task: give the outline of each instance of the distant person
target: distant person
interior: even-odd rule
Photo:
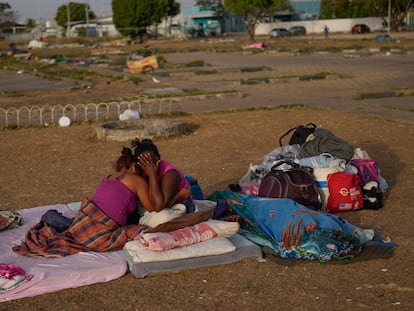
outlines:
[[[144,139],[141,141],[136,139],[131,142],[139,166],[138,172],[148,183],[149,197],[153,210],[140,209],[140,213],[139,224],[154,227],[159,224],[186,213],[190,213],[194,212],[195,208],[194,202],[192,198],[190,185],[182,171],[172,164],[162,159],[157,147],[151,139]]]
[[[329,37],[329,29],[327,25],[325,25],[324,28],[324,33],[325,39],[328,39]]]

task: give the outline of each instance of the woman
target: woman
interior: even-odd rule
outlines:
[[[138,173],[147,180],[148,184],[149,198],[153,209],[144,208],[140,208],[140,224],[154,227],[159,224],[186,213],[190,213],[194,212],[195,208],[194,202],[192,198],[190,186],[182,171],[170,163],[162,159],[157,147],[151,139],[145,139],[141,141],[136,139],[131,142],[139,166]]]
[[[115,165],[115,173],[106,177],[100,184],[90,200],[85,199],[82,203],[80,209],[76,214],[67,229],[61,232],[50,222],[42,220],[29,230],[24,241],[20,244],[13,247],[14,251],[20,255],[29,256],[60,257],[84,251],[94,251],[101,252],[121,249],[127,241],[131,240],[141,231],[148,227],[140,225],[127,225],[127,216],[136,210],[138,199],[146,210],[154,210],[149,195],[149,189],[147,181],[136,174],[136,159],[129,148],[124,148],[120,157]]]
[[[121,150],[121,155],[113,165],[115,172],[131,173],[136,174],[137,172],[137,159],[134,155],[131,148],[123,147],[122,152]]]
[[[153,210],[152,204],[149,197],[148,183],[142,177],[137,175],[137,159],[133,154],[131,149],[124,147],[121,155],[115,164],[115,173],[107,177],[101,182],[91,200],[97,207],[116,222],[120,226],[126,226],[128,215],[133,213],[136,209],[138,199],[146,210]]]

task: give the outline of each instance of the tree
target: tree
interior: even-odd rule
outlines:
[[[146,33],[146,28],[149,26],[159,24],[164,19],[178,14],[180,10],[180,4],[172,0],[112,0],[113,21],[115,26],[120,33],[126,36],[134,37],[139,36],[141,40]]]
[[[90,9],[88,4],[72,2],[69,2],[69,22],[74,21],[84,21],[88,19],[92,19],[96,18],[94,12]],[[61,5],[57,10],[55,18],[56,21],[59,26],[64,27],[68,21],[68,5]]]
[[[392,30],[398,31],[404,20],[409,10],[413,9],[414,1],[412,0],[371,0],[372,5],[371,6],[373,12],[373,16],[378,16],[384,18],[384,24],[388,24],[387,23],[384,17],[387,17],[390,12],[391,21],[390,25]],[[391,11],[389,12],[389,4]]]
[[[414,0],[351,0],[353,1],[345,0],[321,0],[321,12],[320,16],[322,19],[337,18],[348,18],[369,17],[376,16],[381,18],[384,20],[384,24],[387,24],[386,19],[389,13],[389,5],[391,5],[391,29],[398,30],[408,11],[413,8]]]
[[[171,24],[172,18],[180,13],[180,4],[176,2],[174,1],[176,0],[167,0],[167,7],[166,16],[167,16],[169,20],[168,22],[170,26]],[[170,28],[169,29],[170,31]]]
[[[289,0],[225,0],[224,5],[225,9],[234,14],[242,17],[246,26],[247,32],[251,40],[253,40],[255,35],[255,28],[257,24],[263,15],[268,15],[278,11],[286,10],[287,9],[291,10],[291,6]]]
[[[6,25],[11,23],[15,23],[16,19],[16,14],[15,12],[11,10],[11,7],[9,3],[1,3],[0,1],[0,26],[2,25]]]
[[[174,1],[176,0],[167,0],[167,10],[166,15],[172,17],[178,15],[180,12],[180,3],[176,2]]]
[[[224,5],[224,0],[197,0],[197,5],[201,7],[204,10],[209,10],[213,11],[215,16],[217,17],[220,23],[221,29],[221,33],[224,33],[226,28],[225,26],[226,20],[226,13],[227,15]]]
[[[30,31],[36,27],[37,25],[36,21],[33,19],[29,18],[28,20],[27,18],[26,25],[26,30]]]

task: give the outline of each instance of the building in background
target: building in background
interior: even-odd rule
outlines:
[[[227,33],[236,32],[244,32],[244,24],[242,18],[233,16],[230,14],[225,18],[224,25],[222,25],[218,17],[216,16],[214,11],[208,10],[203,10],[202,7],[195,5],[188,7],[182,7],[180,17],[182,25],[187,33],[194,37],[205,36],[212,36],[219,35],[223,32]]]

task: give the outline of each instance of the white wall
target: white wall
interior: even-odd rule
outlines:
[[[379,31],[381,30],[383,19],[376,17],[371,18],[365,18],[343,19],[315,20],[305,21],[283,22],[276,22],[263,24],[259,24],[256,28],[256,35],[266,35],[270,32],[272,28],[284,28],[288,29],[292,26],[300,25],[305,27],[308,33],[323,33],[324,26],[327,25],[329,29],[330,33],[341,32],[350,33],[353,25],[362,23],[367,25],[373,31]]]

